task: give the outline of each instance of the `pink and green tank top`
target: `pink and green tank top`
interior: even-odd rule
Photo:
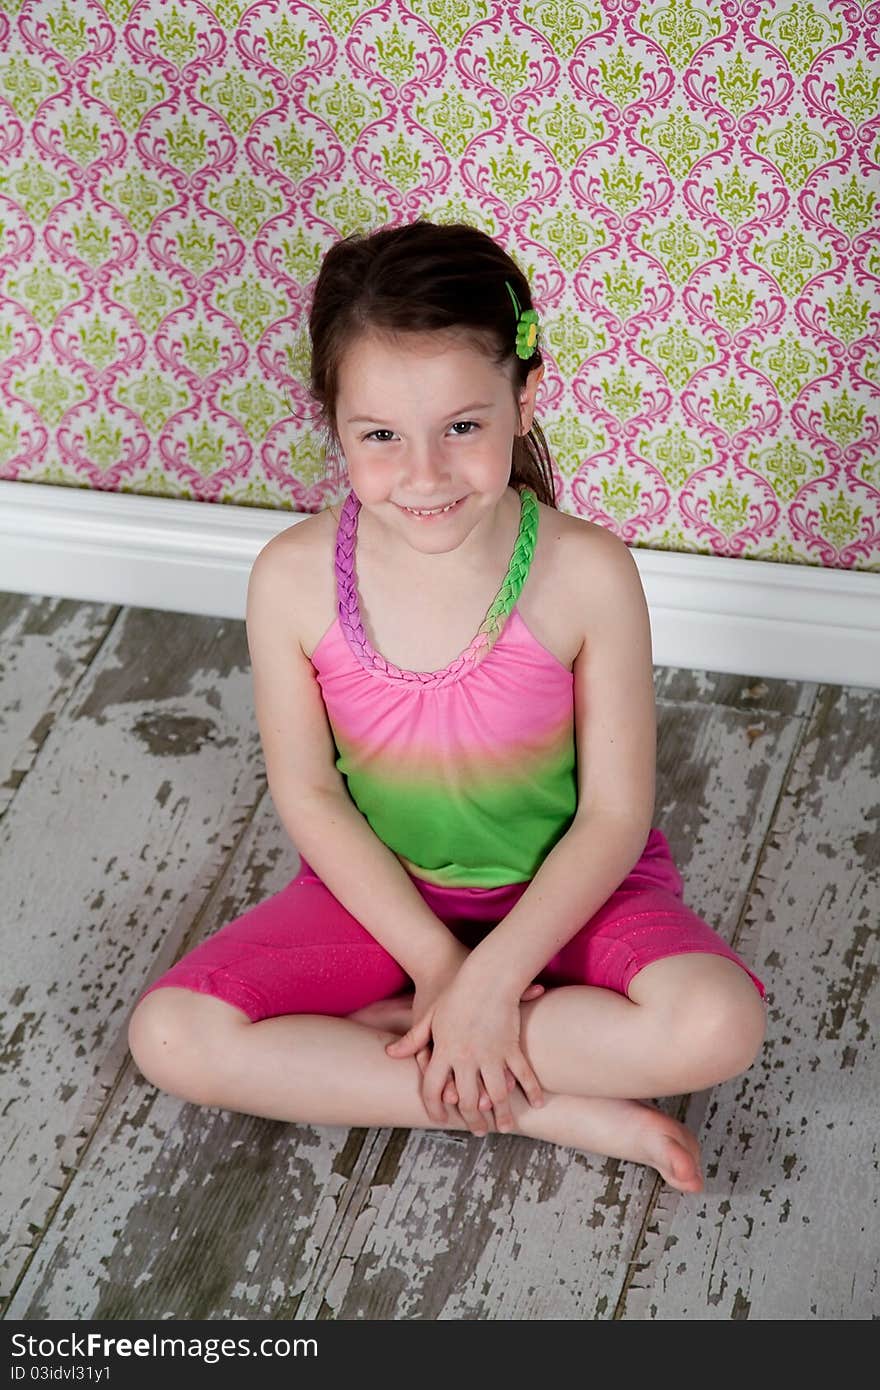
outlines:
[[[335,546],[338,616],[311,655],[338,752],[336,764],[354,801],[376,834],[393,851],[411,862],[420,878],[446,887],[488,887],[530,880],[572,822],[577,802],[572,673],[533,636],[516,606],[534,554],[539,514],[534,491],[521,490],[520,526],[505,579],[469,648],[442,670],[418,673],[394,666],[371,647],[360,619],[355,558],[360,500],[351,492],[343,505]]]

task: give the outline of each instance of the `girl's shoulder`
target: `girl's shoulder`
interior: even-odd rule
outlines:
[[[327,510],[311,513],[271,538],[257,556],[250,573],[250,588],[258,588],[268,596],[277,591],[281,594],[289,594],[292,587],[309,599],[311,589],[325,569],[325,558],[335,536],[336,524]]]
[[[569,670],[584,641],[584,623],[590,621],[594,592],[606,590],[604,575],[610,566],[609,550],[622,544],[614,534],[598,524],[539,502],[538,538],[529,574],[517,604],[521,615],[533,633]]]
[[[640,624],[647,602],[637,561],[631,547],[609,527],[567,513],[559,533],[565,542],[557,547],[561,562],[555,567],[556,596],[573,621],[572,639],[590,638],[594,629],[605,628],[609,612],[616,615],[621,633],[627,633],[627,615]],[[544,597],[550,599],[549,590]]]
[[[274,535],[262,548],[257,558],[264,565],[270,563],[283,569],[296,565],[303,565],[307,568],[310,560],[314,561],[323,554],[330,539],[335,535],[336,522],[327,508],[319,512],[306,515],[295,523]]]
[[[585,561],[601,563],[603,559],[626,545],[610,528],[571,513],[559,511],[540,502],[540,524],[555,530],[560,540],[564,540],[568,550],[573,552],[573,558],[581,563]]]
[[[335,614],[335,585],[334,550],[337,521],[330,509],[308,515],[275,535],[263,546],[254,563],[249,586],[273,615],[280,629],[293,630],[304,652],[309,656]]]
[[[610,552],[624,543],[609,529],[580,516],[548,506],[538,501],[539,516],[538,531],[540,549],[555,580],[567,584],[575,570],[582,575],[584,568],[603,564]]]

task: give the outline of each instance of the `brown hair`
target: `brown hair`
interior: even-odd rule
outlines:
[[[309,317],[311,343],[310,392],[319,405],[328,458],[340,452],[336,420],[340,364],[345,352],[364,331],[392,335],[444,331],[460,336],[493,358],[496,368],[514,363],[511,385],[516,401],[530,371],[543,363],[539,347],[527,361],[516,356],[516,314],[504,282],[508,279],[523,311],[534,307],[527,279],[510,256],[488,235],[468,223],[435,224],[422,216],[410,224],[381,228],[371,233],[353,233],[335,243],[325,254],[316,282]],[[552,461],[541,426],[534,422],[527,434],[514,437],[510,484],[518,489],[528,484],[544,504],[556,508]]]

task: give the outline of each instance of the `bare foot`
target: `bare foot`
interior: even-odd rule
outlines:
[[[698,1140],[686,1127],[653,1107],[634,1100],[577,1097],[545,1092],[545,1106],[532,1108],[521,1092],[515,1092],[511,1100],[518,1132],[596,1154],[611,1156],[657,1168],[667,1185],[684,1192],[699,1192],[703,1187]]]
[[[657,1170],[670,1187],[683,1192],[697,1192],[703,1189],[698,1139],[685,1126],[654,1107],[636,1100],[571,1096],[545,1091],[545,1106],[536,1109],[530,1105],[521,1089],[514,1089],[510,1098],[517,1132],[595,1154],[606,1155],[651,1166]],[[402,1035],[411,1027],[413,992],[374,1002],[347,1017],[370,1028]],[[494,1128],[492,1114],[485,1115],[490,1129]],[[483,1092],[484,1110],[492,1105]]]
[[[661,1127],[650,1125],[645,1132],[645,1162],[656,1168],[669,1186],[684,1192],[700,1192],[703,1188],[699,1145],[694,1135],[682,1125],[659,1112],[653,1112],[666,1124],[675,1126],[676,1133],[661,1132]]]

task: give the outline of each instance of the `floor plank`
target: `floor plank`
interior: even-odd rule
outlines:
[[[0,829],[0,882],[3,892],[0,944],[4,966],[0,994],[3,1076],[0,1086],[4,1223],[0,1243],[4,1262],[0,1290],[5,1296],[42,1231],[126,1057],[125,1021],[146,976],[176,952],[265,789],[242,624],[128,608],[52,728]]]
[[[665,1319],[859,1319],[880,1317],[880,1197],[877,1110],[880,1015],[880,797],[880,691],[822,687],[769,838],[743,928],[741,944],[758,963],[768,988],[769,1030],[761,1058],[745,1076],[716,1089],[691,1109],[705,1109],[702,1130],[707,1158],[707,1191],[700,1201],[659,1205],[640,1258],[644,1264],[626,1299],[626,1317]]]
[[[676,702],[680,707],[688,704],[725,706],[745,712],[791,714],[804,714],[805,701],[810,702],[817,688],[814,684],[804,683],[788,679],[766,678],[757,675],[745,676],[713,671],[695,671],[678,668],[655,667],[655,691],[657,698]]]
[[[73,693],[121,610],[116,606],[84,603],[68,600],[0,593],[0,817],[7,809],[18,787],[32,766],[58,714]]]
[[[14,1293],[5,1315],[18,1318],[640,1318],[871,1317],[877,1311],[877,1152],[870,1114],[876,1092],[878,806],[877,693],[714,673],[655,670],[659,733],[656,823],[666,832],[685,881],[685,898],[755,964],[771,991],[771,1027],[763,1057],[745,1077],[689,1101],[708,1156],[709,1190],[698,1198],[678,1197],[643,1169],[513,1137],[284,1125],[183,1104],[147,1085],[126,1056],[126,1016],[145,982],[196,941],[286,884],[299,862],[266,793],[243,624],[157,613],[72,605],[59,621],[73,673],[47,681],[48,628],[37,660],[17,659],[15,706],[46,711],[44,736],[7,724],[7,746],[31,748],[0,831],[1,945],[9,965],[0,988],[8,1074],[0,1100],[4,1117],[3,1214],[10,1221],[3,1288]],[[779,1279],[780,1254],[798,1280]]]
[[[149,1086],[128,1063],[61,1205],[10,1305],[10,1316],[25,1318],[192,1318],[291,1317],[325,1261],[325,1248],[345,1221],[364,1169],[373,1175],[390,1132],[286,1125],[182,1103]],[[218,881],[199,923],[196,939],[200,939],[282,887],[296,874],[300,861],[266,796],[224,877]]]

